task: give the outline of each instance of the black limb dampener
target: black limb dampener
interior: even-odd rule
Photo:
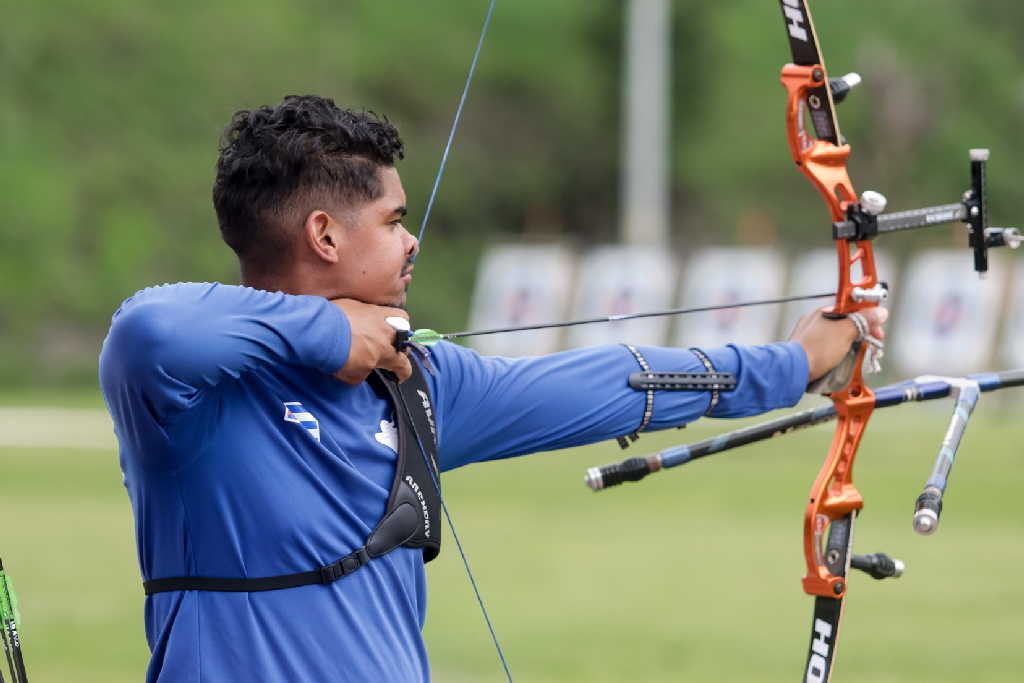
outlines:
[[[851,567],[866,573],[878,580],[889,578],[898,578],[905,572],[905,564],[900,560],[892,558],[882,552],[868,555],[853,555],[851,561]]]
[[[853,88],[861,83],[862,79],[859,74],[851,72],[843,76],[829,78],[829,85],[832,93],[833,103],[837,105],[842,102]]]

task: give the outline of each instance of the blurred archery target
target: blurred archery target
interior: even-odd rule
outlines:
[[[584,256],[579,272],[577,291],[572,311],[572,318],[584,318],[659,310],[671,307],[676,284],[676,275],[672,254],[663,249],[653,247],[612,245],[593,249]],[[622,343],[649,345],[662,345],[666,343],[670,322],[669,318],[659,317],[602,324],[584,325],[568,329],[567,344],[570,348],[597,344]]]
[[[1008,270],[1000,254],[990,254],[990,270],[987,279],[981,280],[973,270],[970,254],[965,250],[928,250],[915,257],[909,264],[887,341],[889,356],[902,374],[930,374],[959,375],[987,370],[992,361],[1002,307],[1005,300]]]
[[[508,245],[493,247],[484,254],[480,264],[469,319],[469,328],[474,330],[566,320],[574,274],[574,258],[564,245]],[[540,355],[561,349],[562,329],[555,328],[475,337],[469,340],[470,345],[482,354],[513,357]]]
[[[721,305],[745,301],[775,298],[782,296],[785,269],[781,255],[773,249],[756,247],[738,248],[708,248],[696,252],[686,265],[678,307]],[[729,343],[744,344],[762,344],[777,340],[776,332],[781,306],[760,306],[698,313],[679,317],[674,327],[673,339],[677,346],[718,346]]]
[[[1024,262],[1018,260],[1013,269],[1011,293],[1011,300],[1002,341],[1002,354],[1004,362],[1011,367],[1024,367]]]

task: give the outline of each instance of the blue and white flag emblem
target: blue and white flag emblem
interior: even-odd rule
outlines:
[[[297,423],[309,432],[316,441],[320,442],[320,432],[318,420],[302,406],[301,402],[284,402],[284,406],[285,410],[284,419],[287,422]]]

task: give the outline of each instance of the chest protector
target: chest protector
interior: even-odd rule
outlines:
[[[305,572],[257,578],[226,578],[193,576],[164,578],[145,581],[143,585],[146,595],[168,591],[193,590],[244,592],[274,590],[320,583],[331,583],[357,570],[371,560],[382,556],[399,547],[422,548],[425,562],[431,561],[439,554],[441,545],[441,511],[440,480],[436,454],[436,430],[431,399],[426,380],[418,363],[412,358],[413,373],[410,379],[399,385],[393,373],[376,369],[368,379],[372,387],[388,399],[392,407],[398,435],[397,464],[384,515],[371,533],[364,546],[329,564]]]

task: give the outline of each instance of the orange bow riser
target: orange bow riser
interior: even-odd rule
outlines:
[[[863,500],[852,480],[852,467],[859,443],[875,403],[871,390],[864,384],[860,367],[865,349],[859,351],[853,378],[846,389],[832,394],[839,418],[836,433],[828,456],[812,488],[805,515],[804,548],[807,572],[802,584],[807,593],[824,597],[841,598],[845,593],[845,577],[830,571],[823,552],[823,535],[829,524],[863,508]],[[805,124],[807,102],[815,116],[832,116],[831,126],[839,140],[825,65],[802,66],[788,63],[782,70],[781,80],[788,93],[786,115],[789,146],[796,165],[818,190],[828,206],[833,222],[846,219],[849,207],[858,201],[846,168],[851,146],[809,136]],[[873,288],[878,282],[871,241],[851,242],[839,239],[836,244],[838,260],[838,282],[836,303],[832,313],[845,314],[878,304],[854,301],[853,287]],[[858,265],[862,276],[854,282],[852,274]],[[815,98],[827,98],[828,102],[815,102]]]
[[[838,572],[830,568],[823,535],[831,523],[850,516],[863,507],[863,499],[852,481],[852,467],[859,443],[875,404],[873,392],[863,383],[861,369],[865,348],[860,348],[852,378],[846,388],[831,395],[838,414],[837,429],[827,458],[812,488],[804,519],[804,549],[807,572],[802,584],[808,594],[839,599],[846,593],[845,566]],[[787,64],[782,68],[781,81],[787,92],[786,124],[790,151],[799,169],[811,181],[827,204],[833,222],[843,221],[858,200],[847,170],[847,162],[851,149],[841,138],[826,69],[819,56],[818,63],[809,65]],[[840,316],[878,304],[854,300],[854,287],[868,289],[875,287],[878,281],[871,242],[837,240],[838,280],[836,303],[831,312]],[[817,41],[805,4],[782,1],[786,19],[791,19],[796,11],[803,11],[805,34],[815,54]],[[806,126],[808,110],[815,130],[812,138]],[[854,268],[859,268],[860,277],[853,281]],[[852,517],[848,535],[852,537]]]

